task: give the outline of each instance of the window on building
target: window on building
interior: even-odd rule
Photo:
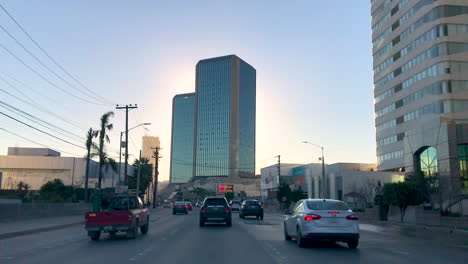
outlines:
[[[438,171],[437,160],[437,152],[435,148],[433,147],[426,147],[422,149],[423,150],[416,155],[418,164],[419,166],[419,172],[425,177],[434,176],[436,175]]]
[[[462,144],[458,145],[458,156],[460,168],[460,174],[463,194],[468,194],[468,144]]]

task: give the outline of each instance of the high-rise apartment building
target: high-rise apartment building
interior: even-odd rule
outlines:
[[[221,177],[238,178],[255,176],[255,131],[256,97],[256,70],[246,62],[234,55],[230,55],[198,61],[196,68],[195,122],[194,168],[193,166],[193,174],[195,178],[204,177]]]
[[[172,128],[171,145],[170,177],[170,183],[186,183],[190,181],[192,177],[193,169],[194,134],[194,111],[195,93],[189,93],[187,94],[182,94],[176,95],[173,99]]]
[[[379,170],[405,171],[408,176],[423,177],[436,176],[443,180],[438,183],[445,185],[444,189],[457,194],[468,191],[468,37],[468,1],[450,0],[371,0],[374,84],[375,114],[378,166]]]

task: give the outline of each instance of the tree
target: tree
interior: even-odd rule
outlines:
[[[152,181],[153,172],[153,168],[152,164],[149,163],[149,159],[144,157],[140,159],[142,160],[135,160],[133,164],[132,165],[134,169],[134,176],[128,178],[128,185],[129,189],[136,189],[137,183],[138,169],[138,167],[141,163],[140,172],[140,183],[139,190],[141,191],[145,191],[151,183]]]
[[[19,193],[19,197],[22,199],[24,199],[30,188],[30,185],[22,181],[20,181],[17,185],[17,190]]]
[[[51,181],[49,181],[43,185],[41,187],[39,191],[39,196],[41,200],[43,200],[51,202],[63,202],[67,200],[70,200],[73,194],[73,191],[72,186],[65,186],[61,179],[55,179]]]
[[[306,193],[305,195],[301,187],[300,187],[296,190],[291,192],[290,199],[292,202],[296,202],[302,199],[308,198],[307,197]]]
[[[97,137],[98,131],[94,130],[90,127],[89,129],[86,136],[86,142],[85,144],[87,152],[86,158],[86,162],[85,181],[85,200],[87,203],[89,199],[88,192],[89,170],[89,166],[91,157],[91,149],[96,146],[95,145],[93,141],[93,138]]]
[[[196,187],[190,192],[193,194],[194,194],[197,200],[201,200],[208,196],[213,195],[215,195],[215,193],[214,191],[210,191],[202,188]]]
[[[229,201],[233,200],[234,198],[234,193],[232,192],[229,192],[225,193],[225,198]]]
[[[278,201],[283,204],[285,208],[288,208],[291,202],[291,192],[292,192],[289,186],[289,185],[282,183],[278,188],[277,197]],[[284,198],[286,200],[283,200],[283,196]]]
[[[100,121],[100,129],[98,132],[99,144],[97,148],[97,154],[99,158],[99,169],[98,188],[101,189],[101,184],[103,176],[103,168],[105,165],[106,169],[110,166],[116,173],[117,169],[116,161],[109,157],[105,150],[105,143],[111,143],[107,132],[113,130],[113,125],[110,121],[110,118],[114,116],[114,112],[110,111],[101,116]]]
[[[385,184],[383,188],[383,199],[386,204],[399,207],[400,211],[400,221],[403,222],[407,207],[421,204],[424,200],[419,187],[415,184],[410,182],[404,181],[406,182],[389,183]]]

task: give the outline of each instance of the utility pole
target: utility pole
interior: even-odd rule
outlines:
[[[127,183],[127,176],[128,158],[128,115],[129,109],[134,109],[138,108],[136,104],[133,107],[131,103],[130,105],[121,106],[117,105],[116,108],[117,109],[125,109],[126,114],[126,118],[125,141],[125,160],[124,171],[125,175],[124,176],[124,181],[126,185]]]
[[[324,149],[325,148],[321,147],[322,153],[321,162],[322,160],[322,181],[323,181],[322,185],[323,189],[322,190],[322,198],[328,198],[325,196],[327,196],[326,192],[327,186],[325,177],[325,173],[324,156]]]
[[[155,158],[155,163],[154,172],[155,178],[153,188],[153,208],[156,208],[157,200],[157,196],[158,180],[159,170],[158,172],[159,159],[162,156],[159,156],[160,147],[155,147],[157,148],[151,148],[155,150],[154,153],[153,158]]]
[[[121,160],[122,152],[121,154],[122,146],[122,140],[123,132],[120,133],[119,149],[119,166],[118,170],[119,178],[119,183],[121,180]]]
[[[280,156],[282,155],[276,155],[278,156],[274,156],[278,158],[277,170],[278,172],[278,184],[279,184],[281,173],[280,171],[281,167],[281,160]]]
[[[141,151],[142,153],[141,149],[139,153],[138,167],[137,184],[136,189],[137,197],[139,197],[139,190],[141,170]]]

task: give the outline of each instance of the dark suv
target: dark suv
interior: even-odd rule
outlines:
[[[239,216],[240,218],[244,218],[247,216],[256,216],[257,219],[263,219],[264,215],[263,208],[261,204],[260,204],[258,200],[245,200],[242,204],[239,212]]]
[[[227,227],[232,225],[232,221],[231,208],[228,204],[227,200],[223,197],[206,197],[204,201],[200,210],[200,227],[204,226],[206,222],[213,222],[220,223],[225,222]]]

